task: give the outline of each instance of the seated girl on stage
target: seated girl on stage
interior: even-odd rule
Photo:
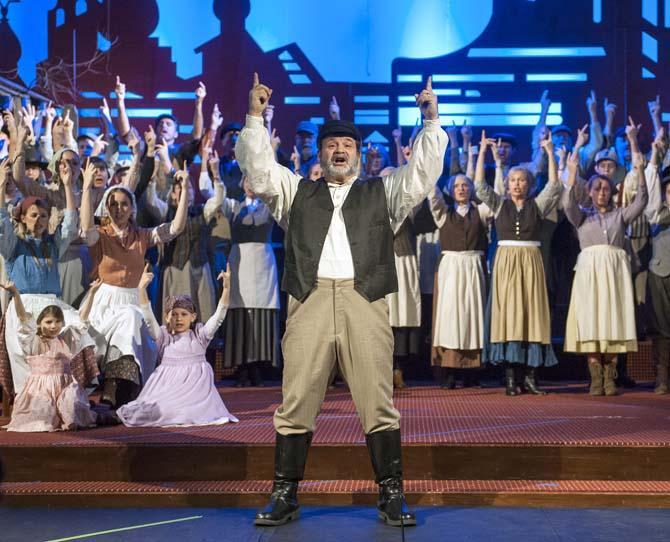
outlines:
[[[97,415],[90,409],[87,394],[71,373],[70,362],[88,328],[88,317],[95,294],[101,283],[97,281],[91,285],[89,293],[79,312],[81,322],[65,326],[63,310],[57,305],[49,305],[42,310],[36,320],[26,311],[18,290],[13,282],[0,283],[1,287],[9,291],[13,296],[16,313],[20,322],[18,338],[30,371],[24,386],[16,397],[10,423],[6,427],[8,431],[31,432],[69,430],[95,426]]]
[[[212,368],[205,358],[206,348],[225,318],[230,296],[230,271],[222,272],[218,277],[223,279],[222,294],[214,315],[204,324],[196,322],[197,316],[193,301],[189,296],[168,297],[164,303],[167,324],[160,327],[152,311],[146,289],[154,278],[147,266],[140,280],[139,287],[139,296],[141,307],[151,335],[158,347],[160,365],[150,376],[137,399],[117,409],[116,414],[126,426],[189,426],[222,424],[239,421],[228,412],[215,386]]]

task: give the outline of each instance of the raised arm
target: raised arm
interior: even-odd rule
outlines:
[[[485,180],[485,166],[486,152],[493,142],[492,140],[486,138],[485,130],[482,130],[476,166],[474,179],[476,194],[479,199],[489,207],[495,216],[499,211],[503,202],[503,196],[498,194]]]
[[[117,74],[116,78],[115,91],[117,99],[117,104],[118,114],[117,118],[118,128],[118,132],[123,140],[128,136],[131,129],[130,122],[126,111],[125,102],[126,88],[125,84],[121,82],[120,78]]]
[[[639,148],[637,137],[640,126],[635,124],[632,118],[629,116],[629,123],[626,127],[626,135],[629,141],[631,149],[633,161],[633,168],[636,172],[637,178],[637,190],[632,202],[623,209],[622,213],[622,217],[625,223],[629,224],[639,217],[643,213],[648,202],[648,195],[645,177],[645,169],[644,158]]]
[[[215,335],[218,329],[224,321],[230,301],[230,278],[231,274],[229,264],[228,264],[227,268],[219,274],[218,279],[222,279],[222,293],[214,314],[210,318],[204,325],[203,328],[204,333],[207,340],[211,340]]]
[[[459,152],[458,137],[458,131],[455,122],[452,121],[452,124],[447,126],[445,130],[448,137],[448,146],[450,153],[450,164],[449,175],[452,176],[462,172],[461,161],[461,153]]]
[[[597,110],[597,101],[595,92],[591,90],[591,94],[587,101],[587,106],[590,118],[589,129],[590,127],[589,143],[582,148],[579,157],[581,166],[583,171],[588,171],[592,164],[596,154],[602,148],[604,139],[602,129],[598,119]]]
[[[98,240],[97,232],[94,227],[91,191],[95,170],[94,166],[89,159],[82,173],[83,183],[80,212],[80,222],[82,233],[86,240],[86,244],[89,246],[96,244]]]
[[[657,133],[656,139],[653,144],[657,160],[650,160],[645,172],[645,181],[647,186],[648,202],[644,212],[649,222],[652,227],[659,225],[663,226],[670,225],[670,208],[664,202],[665,196],[662,192],[660,180],[660,176],[661,158],[665,151],[665,146],[663,140],[663,127]],[[657,148],[660,144],[661,148]]]
[[[648,102],[648,106],[650,117],[651,117],[654,129],[654,135],[656,136],[663,127],[662,122],[662,110],[660,101],[660,97],[661,96],[657,95],[655,100]]]
[[[437,227],[440,228],[445,224],[447,217],[447,206],[440,188],[436,186],[429,194],[428,199],[429,208]]]
[[[21,298],[20,293],[14,283],[10,281],[6,281],[4,282],[0,282],[0,287],[9,292],[12,296],[16,311],[18,317],[21,323],[25,323],[30,320],[30,316],[27,312],[24,306]]]
[[[190,182],[188,170],[188,165],[185,161],[183,168],[175,174],[175,182],[178,182],[182,184],[182,188],[180,193],[180,197],[174,218],[170,225],[170,234],[174,237],[182,233],[186,225],[189,204],[187,183]]]
[[[156,341],[161,334],[160,330],[160,326],[156,319],[152,309],[150,301],[146,290],[153,280],[154,274],[151,272],[149,264],[146,264],[138,286],[139,301],[143,316],[148,328],[150,336]]]
[[[82,304],[79,309],[79,315],[80,319],[84,322],[88,322],[89,317],[93,304],[94,299],[97,292],[102,284],[102,280],[98,278],[91,283],[87,294]]]
[[[10,172],[9,158],[5,158],[0,164],[0,255],[7,260],[13,256],[17,241],[16,234],[8,212],[6,208],[6,200],[5,196],[6,190],[6,186]]]
[[[617,106],[613,103],[609,102],[607,96],[604,101],[605,123],[605,127],[603,130],[604,145],[608,148],[612,146],[614,142],[612,140],[614,133],[614,129],[613,129]]]
[[[568,174],[567,181],[568,188],[562,192],[562,205],[567,218],[572,225],[577,228],[581,225],[584,219],[584,213],[580,208],[576,192],[578,188],[578,178],[579,162],[577,156],[573,153],[569,153],[567,157],[567,170]]]
[[[249,111],[246,117],[245,126],[241,132],[235,148],[235,155],[243,172],[247,175],[251,189],[254,193],[267,204],[275,220],[283,226],[287,225],[290,212],[290,208],[297,191],[301,176],[294,173],[277,163],[270,141],[270,136],[263,123],[262,115],[273,91],[266,86],[259,83],[258,74],[255,73],[252,88],[249,93]]]
[[[417,105],[423,114],[424,125],[414,141],[411,157],[406,165],[398,168],[383,178],[392,227],[395,232],[419,203],[426,198],[435,185],[442,172],[447,144],[447,136],[440,124],[437,103],[437,98],[432,89],[432,80],[429,76],[424,90],[419,94],[415,96]]]
[[[196,96],[193,124],[193,128],[191,134],[193,139],[198,140],[202,137],[204,128],[203,103],[206,96],[206,86],[200,81],[199,85],[195,92]]]
[[[542,150],[546,153],[548,162],[548,181],[543,189],[535,199],[535,203],[543,216],[546,216],[558,203],[563,186],[558,177],[558,169],[554,149],[553,140],[550,132],[546,138],[541,141]]]

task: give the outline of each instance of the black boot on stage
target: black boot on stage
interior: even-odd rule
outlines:
[[[297,496],[298,483],[303,477],[307,454],[312,438],[312,432],[287,436],[276,433],[275,459],[275,472],[272,492],[270,496],[270,502],[267,507],[257,513],[253,525],[262,526],[278,526],[299,518],[300,512]]]
[[[440,387],[444,389],[455,389],[455,380],[454,369],[450,368],[440,368],[441,372],[442,372],[441,376],[441,380]]]
[[[506,396],[515,396],[519,395],[516,382],[516,372],[514,366],[508,365],[505,369],[505,378]]]
[[[265,387],[262,376],[260,367],[258,362],[248,363],[248,371],[251,384],[252,387]]]
[[[379,516],[386,524],[394,526],[416,526],[416,517],[407,507],[402,485],[401,445],[400,430],[390,430],[371,433],[366,434],[366,441],[372,464],[376,477],[376,481],[379,485],[379,498],[377,506],[379,512]]]
[[[539,389],[537,384],[536,375],[536,367],[525,366],[525,377],[522,385],[522,389],[527,393],[535,395],[546,395],[547,392]]]
[[[237,374],[237,380],[234,386],[240,388],[242,387],[246,387],[250,386],[248,364],[244,363],[238,367]]]

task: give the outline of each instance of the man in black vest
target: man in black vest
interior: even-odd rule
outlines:
[[[441,173],[447,138],[440,126],[437,105],[430,78],[425,89],[416,98],[425,120],[423,129],[416,137],[410,162],[385,177],[360,180],[361,136],[353,123],[332,119],[323,125],[317,139],[318,157],[325,176],[315,182],[303,178],[277,163],[261,116],[273,91],[258,82],[257,73],[249,97],[249,113],[236,147],[236,155],[254,193],[268,205],[276,221],[286,230],[283,288],[289,295],[288,319],[282,345],[284,355],[283,402],[274,414],[276,436],[274,484],[269,506],[256,515],[255,525],[280,525],[299,517],[297,486],[302,477],[315,420],[321,407],[333,367],[337,362],[348,384],[362,424],[380,492],[378,504],[380,518],[390,525],[416,525],[415,515],[408,511],[402,488],[401,449],[398,411],[393,407],[392,365],[393,341],[385,295],[398,290],[393,251],[393,232],[433,188]]]

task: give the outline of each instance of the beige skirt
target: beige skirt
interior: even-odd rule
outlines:
[[[501,244],[497,251],[493,270],[491,300],[491,343],[502,343],[514,341],[548,344],[551,342],[550,326],[550,316],[544,269],[539,247],[527,245],[517,246],[506,246]]]
[[[620,353],[637,351],[634,299],[630,265],[626,252],[622,249],[606,245],[595,245],[582,250],[577,260],[566,326],[564,350],[569,352],[586,353]]]

